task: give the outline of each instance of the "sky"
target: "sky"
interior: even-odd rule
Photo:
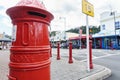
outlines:
[[[54,16],[54,20],[52,20],[51,25],[51,31],[57,30],[60,31],[69,30],[67,29],[73,28],[84,25],[86,25],[86,15],[82,13],[82,0],[40,0],[38,1],[42,1],[49,12],[51,12]],[[95,13],[94,17],[89,17],[89,25],[93,25],[96,26],[100,25],[100,15],[102,12],[109,11],[117,11],[119,14],[120,10],[120,0],[89,0],[87,1],[94,5],[94,15]],[[20,0],[0,0],[0,33],[1,33],[5,32],[6,34],[11,35],[12,33],[12,26],[13,26],[11,22],[11,20],[7,14],[6,15],[6,10],[11,7],[15,6]],[[65,26],[66,24],[66,28]]]

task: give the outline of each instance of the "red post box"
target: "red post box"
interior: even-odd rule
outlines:
[[[7,14],[9,15],[12,20],[13,26],[13,35],[12,39],[13,39],[12,45],[10,49],[10,54],[9,73],[8,78],[9,76],[9,80],[50,80],[50,62],[51,64],[50,57],[50,46],[49,39],[48,26],[53,18],[53,15],[47,11],[46,10],[43,4],[42,4],[37,0],[22,0],[14,7],[10,8],[7,10]]]

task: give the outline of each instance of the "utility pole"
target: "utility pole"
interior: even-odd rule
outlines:
[[[114,26],[115,38],[115,46],[116,50],[118,47],[117,41],[116,28],[116,20],[115,15],[115,11],[111,12],[110,15],[111,17],[113,15],[114,22]]]

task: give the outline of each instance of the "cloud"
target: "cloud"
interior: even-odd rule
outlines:
[[[76,9],[76,5],[73,4],[77,2],[78,1],[68,0],[63,0],[65,1],[59,0],[49,0],[51,1],[47,0],[43,0],[43,1],[45,4],[45,5],[47,8],[49,10],[53,13],[66,13],[67,12],[68,13],[72,11],[75,11]]]
[[[16,5],[20,0],[0,0],[0,6],[3,6],[4,8],[8,8]]]
[[[4,7],[0,5],[0,10],[3,10],[4,8]]]
[[[66,29],[67,29],[83,25],[87,24],[86,23],[86,15],[82,13],[82,6],[81,1],[83,0],[40,0],[38,1],[43,1],[44,4],[48,11],[52,13],[55,17],[51,24],[52,30],[63,30],[65,29],[64,26],[64,21],[59,19],[59,17],[65,17],[66,19],[66,24],[67,28]],[[107,10],[109,10],[110,11],[112,7],[112,10],[116,10],[119,11],[120,9],[120,4],[119,6],[120,0],[87,0],[94,5],[95,14],[94,18],[90,17],[89,18],[89,25],[97,25],[101,24],[99,22],[100,17],[99,17],[101,13]],[[6,10],[11,7],[15,6],[20,0],[0,0],[0,17],[1,15],[0,20],[1,20],[0,24],[3,26],[9,27],[12,26],[11,21],[8,15],[6,15]]]
[[[11,21],[7,16],[7,18],[4,16],[0,16],[0,21],[1,19],[0,24],[1,24],[0,27],[0,33],[5,32],[6,32],[6,33],[11,35],[11,30],[12,26]]]
[[[12,33],[12,28],[2,25],[3,26],[0,26],[1,27],[0,32],[0,34],[4,32],[7,34],[11,35],[12,34],[11,31]]]
[[[67,0],[63,1],[59,0],[61,1],[57,0],[56,2],[57,3],[57,7],[53,8],[56,10],[52,10],[53,14],[57,15],[56,14],[58,15],[56,16],[55,17],[56,21],[57,21],[59,22],[55,22],[53,26],[53,30],[55,27],[54,26],[55,24],[60,25],[60,28],[61,26],[64,31],[64,22],[60,22],[59,17],[63,17],[62,16],[66,18],[66,24],[67,28],[65,29],[68,29],[76,27],[83,25],[86,25],[86,17],[82,12],[82,6],[81,1],[77,0],[76,1],[72,0]],[[99,21],[98,23],[99,20],[97,20],[98,18],[99,17],[95,18],[90,18],[90,20],[91,20],[89,24],[92,25],[99,25]],[[58,29],[61,30],[61,29],[62,28]],[[53,5],[55,5],[54,3]],[[57,2],[58,1],[58,4]]]

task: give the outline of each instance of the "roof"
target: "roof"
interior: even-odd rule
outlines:
[[[66,35],[68,39],[72,37],[75,37],[80,35],[76,33],[66,32]]]
[[[0,38],[0,41],[11,42],[11,39],[7,38],[3,37],[5,38]]]
[[[116,30],[116,35],[115,34],[115,33],[112,29],[111,31],[107,30],[102,30],[104,31],[100,31],[100,32],[93,35],[91,36],[94,37],[105,37],[110,36],[114,36],[120,35],[120,34],[119,30]]]
[[[53,37],[54,42],[55,41],[59,41],[59,40],[63,41],[67,40],[71,37],[75,37],[80,35],[76,33],[66,32],[60,32],[56,34],[57,35]]]
[[[70,37],[69,40],[73,40],[80,39],[80,36],[76,36],[74,37]],[[86,35],[82,35],[81,37],[82,39],[86,39]],[[91,38],[92,38],[92,36],[88,36]]]

